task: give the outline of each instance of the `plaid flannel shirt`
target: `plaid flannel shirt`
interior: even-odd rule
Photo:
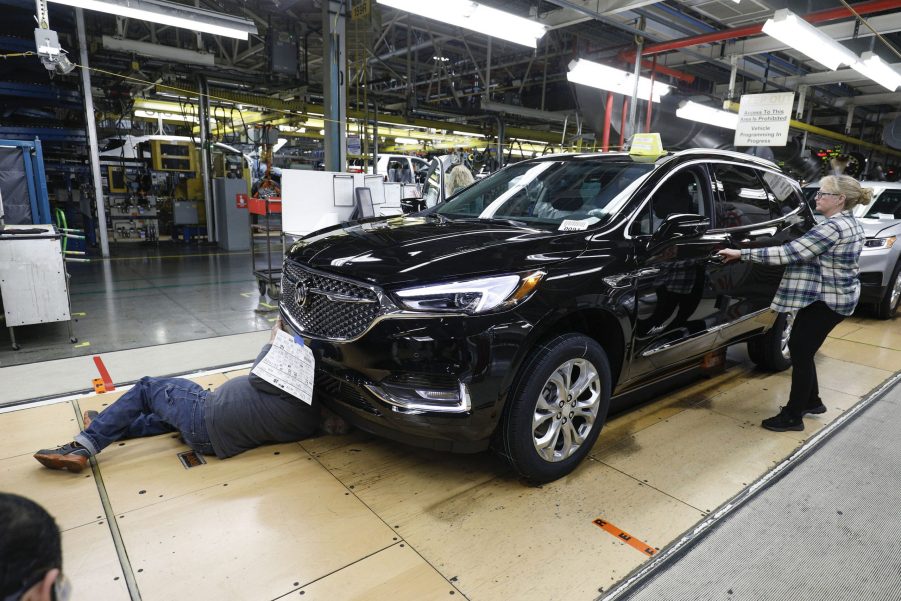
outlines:
[[[770,265],[787,265],[781,282],[771,306],[777,312],[791,312],[803,308],[819,300],[838,313],[846,316],[852,314],[860,296],[860,284],[857,278],[859,267],[858,261],[866,238],[862,228],[850,211],[843,211],[813,228],[803,236],[781,246],[747,249],[741,249],[741,260]]]

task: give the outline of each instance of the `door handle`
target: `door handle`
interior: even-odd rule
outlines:
[[[656,268],[645,268],[640,270],[636,274],[636,276],[641,277],[649,277],[659,275],[662,269]]]

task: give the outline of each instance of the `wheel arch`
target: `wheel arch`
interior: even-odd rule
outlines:
[[[571,333],[578,333],[586,335],[598,342],[604,350],[608,358],[612,378],[611,391],[615,389],[617,383],[621,378],[625,364],[627,335],[621,319],[608,310],[597,308],[585,308],[562,314],[551,316],[536,326],[518,354],[514,369],[505,383],[505,389],[509,394],[517,384],[530,354],[541,344],[562,334]]]

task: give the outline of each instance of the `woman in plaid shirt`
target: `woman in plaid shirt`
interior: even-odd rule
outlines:
[[[822,177],[816,199],[816,210],[827,218],[803,236],[782,246],[748,249],[725,249],[718,252],[726,262],[740,260],[771,265],[787,265],[771,308],[779,312],[797,312],[789,342],[793,367],[791,391],[788,403],[776,416],[763,420],[762,427],[773,431],[804,430],[802,416],[810,413],[819,414],[827,411],[819,396],[814,356],[831,330],[854,311],[860,295],[860,284],[857,278],[859,268],[858,261],[865,239],[863,230],[850,211],[857,204],[869,204],[873,190],[862,188],[855,178],[844,175]]]

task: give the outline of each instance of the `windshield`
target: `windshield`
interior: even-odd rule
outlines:
[[[886,189],[879,194],[876,199],[869,208],[866,217],[881,219],[901,219],[901,189]]]
[[[463,190],[439,208],[437,212],[449,218],[497,219],[514,220],[541,227],[582,229],[605,220],[618,211],[644,178],[655,168],[654,164],[635,163],[630,160],[615,161],[598,159],[562,160],[550,159],[511,165]]]

